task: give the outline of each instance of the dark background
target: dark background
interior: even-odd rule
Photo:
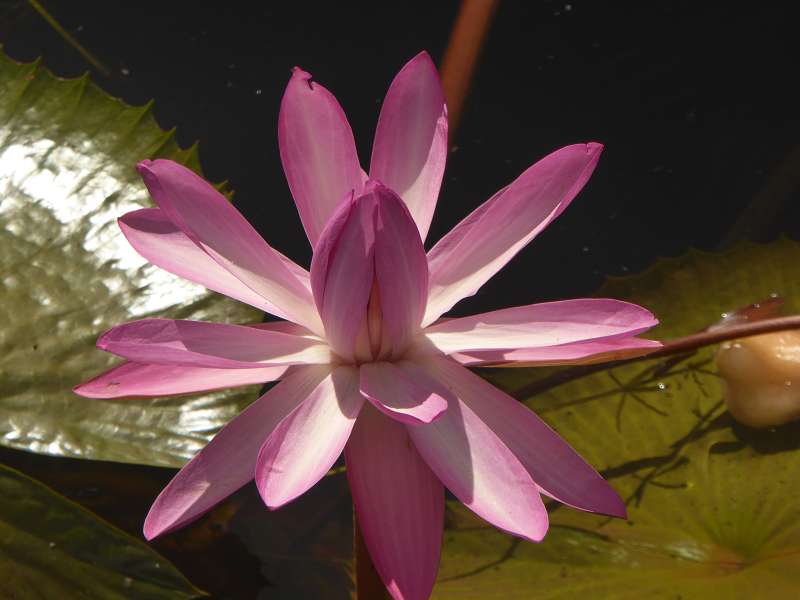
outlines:
[[[713,249],[742,236],[768,240],[780,232],[798,233],[797,195],[800,178],[796,21],[781,3],[599,2],[572,0],[565,2],[501,1],[447,168],[429,245],[491,194],[544,154],[569,143],[596,140],[607,144],[597,172],[576,203],[476,297],[457,306],[459,313],[591,293],[606,276],[638,271],[660,256],[681,254],[690,246]],[[155,114],[163,128],[174,128],[185,146],[199,139],[204,170],[211,181],[230,180],[238,206],[271,244],[307,266],[310,253],[280,166],[276,135],[278,105],[292,66],[301,65],[338,97],[352,124],[362,161],[367,161],[381,100],[396,70],[423,48],[440,62],[459,2],[278,2],[274,3],[86,2],[48,0],[45,6],[85,47],[114,72],[110,77],[94,72],[95,82],[133,105],[155,98]],[[25,62],[39,56],[58,75],[76,76],[92,67],[24,2],[5,3],[0,35],[8,55]]]

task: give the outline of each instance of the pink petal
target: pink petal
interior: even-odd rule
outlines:
[[[276,367],[233,369],[222,369],[176,365],[145,364],[126,362],[92,379],[73,388],[74,392],[84,397],[95,398],[153,397],[184,394],[274,381],[283,377],[289,367],[282,366]]]
[[[360,193],[363,181],[352,132],[342,109],[332,94],[322,86],[312,80],[312,75],[296,67],[282,99],[279,117],[278,136],[281,159],[286,177],[304,227],[311,244],[315,246],[325,225],[337,206],[349,192]]]
[[[151,263],[178,276],[204,286],[209,289],[274,314],[280,311],[221,266],[197,245],[159,209],[146,208],[128,213],[119,219],[120,228],[127,239],[137,252]]]
[[[359,526],[373,563],[389,592],[395,600],[425,600],[429,597],[437,574],[440,555],[444,509],[444,491],[442,485],[419,455],[403,426],[382,416],[367,405],[362,411],[345,449],[347,473]]]
[[[478,515],[503,530],[532,541],[540,541],[545,535],[548,525],[547,514],[539,494],[539,489],[523,465],[505,444],[464,401],[458,398],[438,420],[428,424],[406,427],[418,451],[433,472],[456,497]]]
[[[327,345],[320,339],[312,336],[300,336],[254,327],[227,324],[165,319],[146,319],[117,326],[102,335],[97,342],[97,347],[135,362],[235,369],[298,364],[330,363],[330,352]]]
[[[180,470],[156,499],[147,516],[144,526],[144,535],[148,540],[189,523],[197,518],[252,479],[259,449],[270,432],[293,410],[320,386],[329,385],[331,369],[327,366],[309,366],[298,368],[246,409],[223,428],[204,449]]]
[[[269,246],[227,199],[209,184],[190,170],[172,161],[160,159],[138,163],[138,169],[154,200],[169,220],[177,226],[199,247],[246,286],[269,302],[274,314],[305,326],[317,333],[322,333],[321,323],[313,303],[307,274],[303,269]]]
[[[300,325],[287,321],[269,321],[267,322],[248,324],[248,327],[270,331],[274,332],[307,337],[317,337],[311,331]]]
[[[430,273],[429,299],[423,326],[432,323],[460,300],[473,294],[529,242],[563,211],[585,184],[595,167],[603,147],[599,143],[570,145],[553,153],[533,165],[508,186],[499,192],[468,216],[434,246],[428,254]]]
[[[388,416],[404,423],[412,425],[423,423],[429,423],[438,417],[447,409],[449,401],[456,401],[447,388],[408,361],[404,361],[395,364],[387,362],[364,363],[360,367],[360,389],[362,394],[379,410]]]
[[[406,203],[419,230],[422,241],[426,237],[436,204],[446,161],[447,151],[447,115],[443,90],[435,65],[427,53],[423,51],[406,64],[394,79],[384,100],[377,126],[370,166],[370,177],[380,181],[396,192]]]
[[[325,335],[335,352],[347,362],[352,362],[356,338],[366,315],[366,310],[374,278],[375,217],[377,210],[377,200],[374,194],[369,192],[344,203],[335,211],[321,235],[314,252],[311,267],[311,282],[314,299],[324,324]]]
[[[662,347],[661,342],[633,337],[624,337],[594,341],[570,343],[566,345],[531,348],[467,351],[450,354],[451,358],[463,365],[477,367],[501,366],[506,367],[519,367],[576,364],[588,364],[620,360],[646,355]]]
[[[363,194],[341,204],[331,217],[318,242],[312,259],[311,280],[313,295],[324,324],[326,337],[337,354],[347,361],[352,361],[358,336],[365,323],[368,303],[375,283],[379,294],[383,336],[392,347],[386,350],[396,354],[405,350],[413,335],[418,331],[427,295],[427,262],[418,232],[404,204],[393,192],[378,182],[369,181]]]
[[[561,438],[531,411],[522,404],[463,367],[444,357],[432,357],[424,364],[431,374],[445,381],[468,409],[500,438],[522,463],[543,493],[563,503],[582,510],[624,518],[626,514],[624,503],[610,485]]]
[[[405,350],[412,337],[419,331],[428,295],[428,271],[427,260],[421,238],[408,210],[401,200],[389,189],[379,184],[374,187],[378,208],[375,242],[375,271],[380,297],[383,333],[397,356]]]
[[[260,451],[255,468],[255,481],[262,498],[268,507],[277,508],[300,496],[325,476],[342,452],[349,437],[364,400],[358,389],[358,371],[352,367],[340,367],[333,371],[332,375],[287,416],[281,422],[270,434]]]
[[[636,305],[612,299],[576,299],[516,307],[460,318],[451,319],[432,325],[425,330],[425,336],[436,348],[447,354],[455,352],[558,346],[573,343],[636,335],[658,324],[652,313]]]

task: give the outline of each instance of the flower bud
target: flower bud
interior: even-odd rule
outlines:
[[[792,330],[760,335],[723,343],[718,350],[715,358],[718,370],[724,381],[725,389],[725,401],[729,410],[736,420],[743,424],[757,428],[775,427],[800,418],[800,332]]]

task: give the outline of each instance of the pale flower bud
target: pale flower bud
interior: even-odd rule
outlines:
[[[755,336],[723,343],[716,354],[716,363],[725,385],[725,401],[729,410],[736,420],[743,424],[757,428],[775,427],[800,418],[800,331],[789,330]]]

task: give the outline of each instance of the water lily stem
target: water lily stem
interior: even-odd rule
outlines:
[[[789,316],[767,319],[723,327],[705,331],[680,338],[665,343],[662,349],[643,357],[639,357],[639,360],[657,357],[670,356],[696,350],[702,347],[720,343],[726,341],[785,330],[800,329],[800,315]]]
[[[800,315],[766,319],[707,330],[663,343],[663,347],[657,351],[646,355],[624,360],[587,365],[580,365],[560,371],[514,391],[514,396],[523,400],[573,380],[604,370],[626,364],[657,358],[676,356],[691,353],[703,347],[741,338],[787,330],[800,329]]]
[[[38,0],[28,0],[29,5],[63,38],[66,43],[72,47],[88,62],[99,72],[104,76],[108,77],[111,76],[111,70],[79,43],[76,38],[69,33],[49,12]]]
[[[361,534],[356,514],[354,509],[353,514],[354,540],[355,584],[355,600],[389,600],[390,598],[383,583],[374,566]]]
[[[442,82],[448,107],[449,143],[452,145],[463,110],[465,100],[470,88],[483,44],[500,0],[463,0],[446,48],[441,68]]]

